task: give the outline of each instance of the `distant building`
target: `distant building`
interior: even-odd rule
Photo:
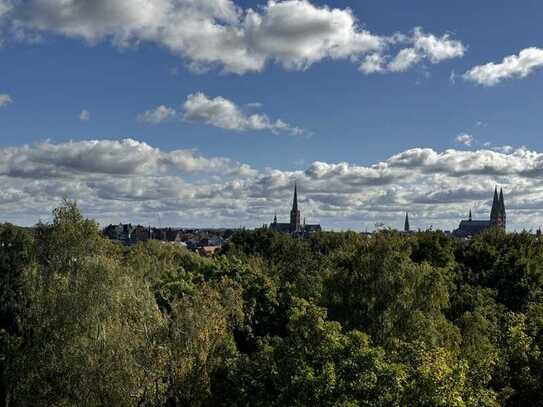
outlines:
[[[498,196],[497,188],[495,188],[493,202],[490,216],[490,220],[473,220],[471,210],[469,212],[469,216],[467,220],[462,220],[460,223],[459,228],[454,231],[453,235],[457,237],[464,238],[475,236],[491,228],[499,228],[505,230],[506,228],[506,212],[503,195],[503,191],[501,188]]]
[[[269,228],[272,230],[288,234],[302,236],[321,231],[322,229],[319,224],[305,224],[305,217],[302,225],[301,220],[301,213],[298,207],[297,185],[295,183],[294,190],[293,205],[290,214],[290,223],[278,223],[276,214],[274,217],[273,223],[270,224]]]

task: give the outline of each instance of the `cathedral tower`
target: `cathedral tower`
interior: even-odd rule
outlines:
[[[495,189],[493,201],[490,218],[490,222],[491,226],[493,226],[505,229],[506,227],[506,213],[503,194],[503,189],[499,189],[501,190],[498,196],[497,186]]]

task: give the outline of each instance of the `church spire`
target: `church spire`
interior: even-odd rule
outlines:
[[[500,212],[499,205],[499,199],[498,195],[497,186],[495,188],[493,200],[490,217],[491,223],[496,226]]]
[[[410,233],[410,228],[409,217],[408,212],[406,212],[405,219],[404,228],[404,232],[408,233],[409,231]]]
[[[472,211],[470,208],[469,213],[469,220],[471,223],[472,219]]]
[[[301,228],[300,225],[300,212],[298,208],[297,188],[297,184],[295,181],[294,191],[293,204],[292,209],[290,215],[290,225],[291,233],[299,232]]]
[[[293,202],[292,211],[297,211],[298,209],[297,189],[297,184],[295,181],[294,191],[294,195]]]

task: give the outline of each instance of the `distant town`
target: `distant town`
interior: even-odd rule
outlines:
[[[150,240],[157,240],[166,244],[179,245],[196,252],[205,257],[211,257],[228,242],[231,237],[243,228],[159,228],[148,226],[125,224],[112,225],[103,228],[103,234],[114,242],[128,246]],[[503,190],[495,187],[491,211],[488,219],[478,220],[472,218],[471,208],[467,219],[461,220],[458,227],[452,231],[444,231],[444,233],[458,239],[469,239],[491,228],[506,230],[507,218]],[[263,225],[261,229],[266,229],[298,238],[305,238],[323,230],[320,224],[307,224],[301,214],[298,201],[298,189],[295,183],[289,222],[278,222],[276,214],[269,225]],[[409,213],[405,214],[403,233],[415,233],[410,224]],[[541,235],[541,230],[537,230],[536,234]]]

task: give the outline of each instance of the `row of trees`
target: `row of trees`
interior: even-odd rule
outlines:
[[[505,234],[497,229],[468,242],[456,241],[436,231],[405,235],[386,231],[368,237],[353,233],[321,233],[303,241],[264,230],[239,232],[216,259],[206,259],[178,247],[151,242],[128,248],[114,245],[100,235],[97,223],[83,218],[74,203],[68,203],[54,212],[54,221],[30,231],[8,225],[0,226],[0,397],[5,406],[314,406],[543,406],[543,242],[527,234]]]

